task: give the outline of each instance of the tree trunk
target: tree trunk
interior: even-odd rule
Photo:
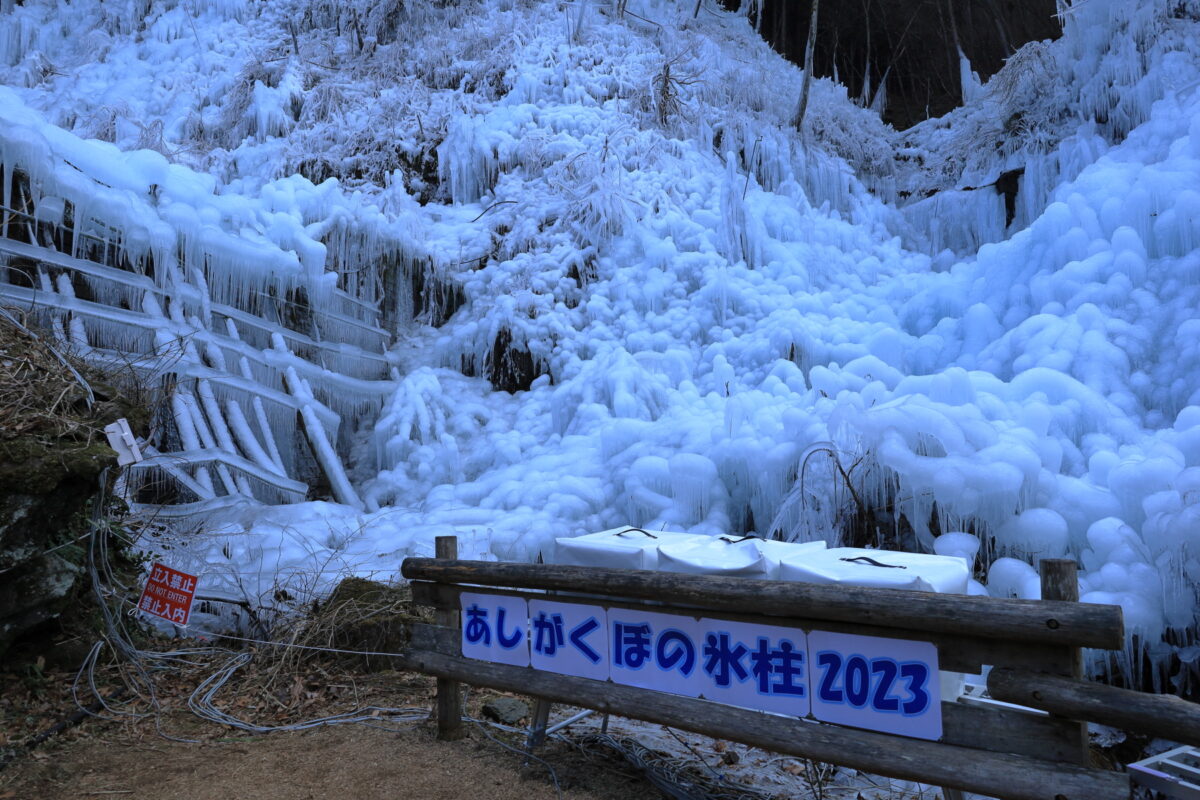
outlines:
[[[812,7],[808,35],[806,44],[804,68],[805,72],[799,105],[794,122],[797,131],[802,132],[808,103],[813,70],[814,53],[818,18],[819,0],[812,0]]]

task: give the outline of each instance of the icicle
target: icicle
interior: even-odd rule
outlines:
[[[280,471],[284,470],[284,464],[274,438],[273,429],[268,421],[261,397],[254,396],[252,401],[255,417],[272,462]],[[247,380],[253,380],[248,359],[242,357],[239,362],[242,374]]]
[[[178,391],[178,395],[191,420],[203,448],[210,450],[217,448],[217,442],[205,419],[201,410],[194,397],[188,392]],[[217,472],[228,494],[238,494],[238,488],[226,466],[222,465],[217,465]]]
[[[86,356],[91,349],[89,345],[85,326],[82,318],[72,315],[69,319],[70,340],[72,345],[81,356]]]
[[[194,479],[176,465],[176,461],[169,455],[164,455],[151,445],[144,442],[141,446],[143,454],[148,457],[145,461],[134,464],[131,468],[137,470],[154,468],[162,470],[202,500],[210,500],[216,497],[212,489],[211,482],[207,480],[200,480],[201,476],[207,477],[207,470],[201,467],[196,468],[197,478]]]
[[[973,103],[981,94],[983,87],[979,74],[973,70],[970,61],[960,48],[958,52],[959,57],[960,79],[962,90],[962,104],[967,105]]]
[[[199,380],[197,384],[197,392],[210,425],[215,436],[218,447],[232,454],[238,454],[238,449],[233,439],[219,404],[214,396],[211,384],[205,380]],[[253,496],[248,484],[240,475],[234,473],[233,478],[240,492],[248,496]]]
[[[229,400],[225,406],[231,429],[235,433],[243,451],[253,460],[265,469],[274,472],[280,468],[267,454],[259,444],[250,427],[240,407],[235,401]]]
[[[173,416],[185,451],[197,451],[203,448],[190,410],[181,392],[175,392],[170,399]],[[213,484],[206,468],[198,467],[195,471],[196,483],[202,488],[204,492],[196,492],[199,496],[215,497]]]
[[[306,435],[338,501],[362,510],[364,506],[351,484],[339,459],[326,434],[325,429],[312,404],[312,394],[293,368],[288,367],[285,373],[290,392],[301,402],[300,411]]]

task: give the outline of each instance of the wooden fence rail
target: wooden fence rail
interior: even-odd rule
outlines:
[[[780,717],[697,699],[657,693],[621,685],[425,651],[413,651],[399,660],[397,666],[471,684],[533,695],[540,698],[616,714],[748,744],[784,754],[838,764],[874,773],[1018,800],[1108,800],[1129,796],[1129,781],[1125,775],[1022,756],[1002,754]]]
[[[1054,800],[1103,800],[1130,796],[1127,774],[1088,768],[1085,720],[1101,721],[1187,742],[1200,733],[1200,718],[1193,704],[1080,681],[1080,647],[1119,648],[1125,641],[1120,607],[1077,603],[1074,563],[1052,560],[1043,562],[1043,596],[1063,598],[1033,601],[588,567],[467,561],[443,557],[406,559],[401,573],[411,581],[414,602],[437,608],[439,625],[416,625],[411,648],[400,665],[456,681],[529,694],[539,698],[618,714],[876,773],[1000,797]],[[604,619],[671,617],[701,632],[739,624],[796,632],[797,641],[829,641],[831,635],[854,636],[904,649],[906,642],[935,647],[934,669],[973,673],[992,667],[988,684],[993,698],[1027,708],[982,707],[941,697],[936,733],[822,717],[818,724],[816,698],[811,711],[790,715],[764,706],[744,707],[706,691],[689,694],[675,687],[651,688],[618,678],[616,666],[598,679],[557,669],[532,659],[517,663],[466,652],[468,635],[459,625],[489,597],[497,609],[509,601],[527,617],[509,625],[533,654],[534,612],[549,603],[569,618],[590,613]],[[439,556],[452,552],[439,544]]]
[[[1188,745],[1200,746],[1200,706],[1175,696],[1150,694],[1079,680],[1006,668],[995,668],[988,674],[987,683],[989,694],[996,699],[1050,712],[1060,716],[1091,721],[1133,732],[1162,737]]]
[[[404,578],[454,584],[562,591],[655,601],[683,607],[827,621],[1064,646],[1115,649],[1124,644],[1122,610],[1117,606],[1050,601],[1011,600],[888,589],[880,589],[589,567],[407,558],[402,566]]]

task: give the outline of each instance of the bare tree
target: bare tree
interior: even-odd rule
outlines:
[[[808,103],[813,71],[814,54],[818,17],[819,0],[812,0],[812,5],[810,21],[805,51],[804,68],[805,72],[799,104],[794,123],[796,130],[802,132]]]

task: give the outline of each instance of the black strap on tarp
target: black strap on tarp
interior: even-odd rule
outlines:
[[[841,561],[853,563],[863,563],[878,567],[889,568],[908,569],[903,565],[892,565],[879,562],[867,556],[859,556],[854,558],[844,557],[840,558]]]

